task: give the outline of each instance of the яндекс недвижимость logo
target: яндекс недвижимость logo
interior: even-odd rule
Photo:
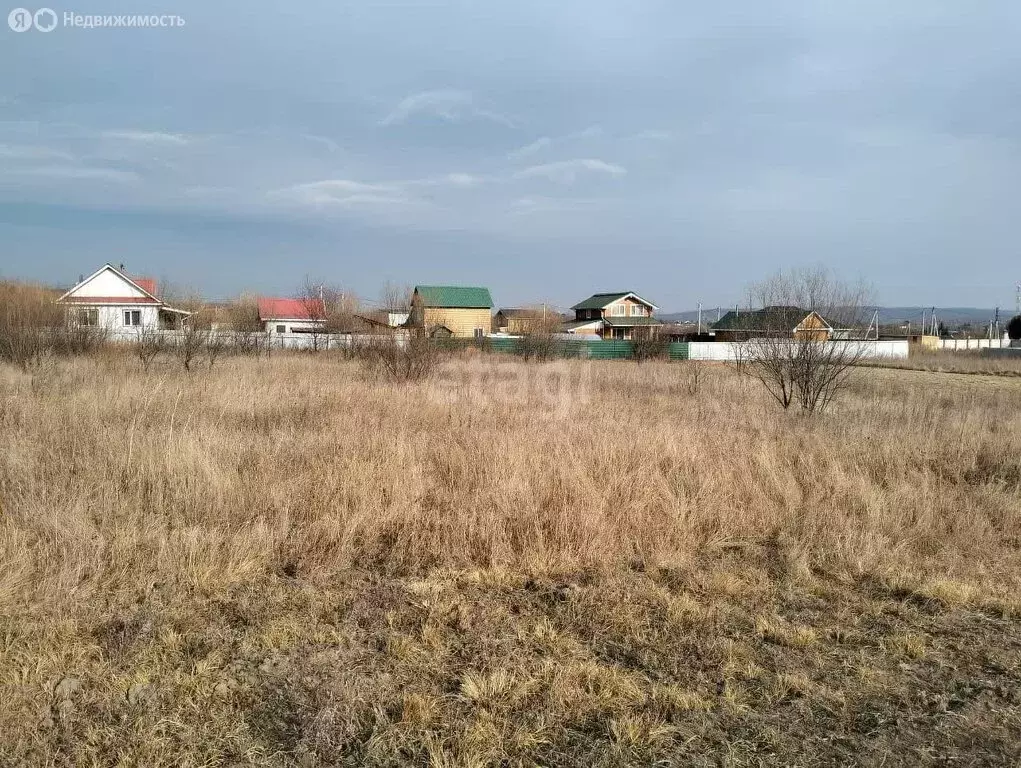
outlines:
[[[184,27],[185,20],[177,14],[148,15],[78,14],[72,11],[63,11],[62,26],[87,29],[94,28],[122,27],[126,28],[137,27],[143,28],[158,27]],[[8,13],[8,26],[15,32],[25,32],[34,28],[42,32],[49,32],[55,29],[60,22],[57,12],[50,8],[41,8],[33,12],[28,9],[18,7]]]
[[[15,8],[8,14],[8,23],[10,28],[16,32],[28,31],[34,27],[40,31],[45,32],[52,31],[57,25],[57,15],[52,9],[42,8],[34,12],[24,8]]]

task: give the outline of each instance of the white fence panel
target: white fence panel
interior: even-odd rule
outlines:
[[[1006,348],[1010,346],[1010,341],[1007,339],[979,339],[940,339],[938,343],[941,350],[954,351],[961,351],[994,348]]]
[[[722,361],[735,362],[753,359],[756,346],[754,342],[690,342],[688,347],[690,360]],[[842,341],[820,342],[827,344],[854,345],[861,350],[862,357],[866,359],[907,359],[909,352],[909,343],[905,340],[871,340],[867,341]]]

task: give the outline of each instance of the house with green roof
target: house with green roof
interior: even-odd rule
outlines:
[[[493,303],[489,289],[482,287],[417,285],[412,295],[412,305],[408,326],[419,329],[431,336],[450,336],[462,338],[480,338],[489,334],[492,326],[492,311]]]
[[[717,341],[743,341],[756,338],[790,338],[817,341],[825,341],[840,335],[846,336],[848,329],[837,329],[834,323],[815,311],[803,309],[796,306],[773,305],[754,310],[744,310],[736,309],[727,313],[718,321],[710,327]]]
[[[598,293],[571,307],[575,314],[575,321],[568,323],[564,329],[569,333],[580,335],[594,335],[604,339],[631,340],[642,328],[654,334],[665,324],[654,316],[659,307],[630,290],[605,293]]]

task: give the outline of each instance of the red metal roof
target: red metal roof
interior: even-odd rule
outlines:
[[[259,316],[261,321],[274,320],[311,320],[316,319],[321,320],[325,314],[324,308],[317,308],[318,299],[313,300],[315,303],[301,299],[259,298],[258,302]],[[309,308],[317,310],[318,316],[314,318]]]
[[[154,278],[128,276],[136,285],[144,291],[155,296],[157,288],[157,282]]]

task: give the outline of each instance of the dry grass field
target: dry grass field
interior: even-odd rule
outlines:
[[[942,373],[976,374],[990,376],[1021,376],[1021,354],[1012,356],[988,357],[983,355],[978,351],[929,351],[914,348],[907,359],[883,361],[882,365],[888,367]]]
[[[864,369],[834,407],[811,418],[777,410],[754,380],[722,367],[706,368],[693,395],[690,364],[562,362],[530,365],[493,356],[449,360],[431,381],[395,386],[369,377],[357,363],[321,355],[229,360],[189,374],[168,360],[143,374],[137,360],[113,354],[0,371],[0,765],[306,766],[1018,764],[1021,750],[1021,379]]]

